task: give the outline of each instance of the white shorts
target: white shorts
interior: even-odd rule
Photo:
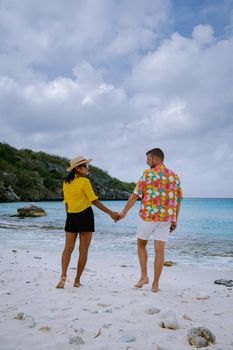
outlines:
[[[168,237],[169,237],[171,223],[170,221],[166,222],[150,222],[142,220],[139,216],[139,219],[136,237],[143,240],[149,240],[147,239],[151,238],[154,240],[164,241],[164,242],[168,241]]]

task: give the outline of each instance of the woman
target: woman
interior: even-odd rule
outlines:
[[[70,161],[70,166],[67,170],[69,173],[63,185],[63,188],[65,207],[67,215],[65,228],[66,236],[65,247],[62,256],[62,272],[60,280],[56,288],[64,288],[67,275],[67,271],[72,253],[74,249],[78,233],[79,235],[79,256],[76,277],[74,283],[74,287],[80,287],[80,279],[86,264],[88,255],[88,251],[92,238],[92,234],[95,230],[94,225],[94,215],[91,207],[93,203],[98,208],[109,215],[110,215],[113,220],[117,220],[117,213],[113,212],[103,205],[98,199],[93,190],[90,182],[87,177],[88,173],[88,165],[91,161],[91,159],[87,160],[82,156],[78,156]]]

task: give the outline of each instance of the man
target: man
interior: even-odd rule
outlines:
[[[174,231],[176,229],[182,196],[179,177],[165,166],[163,162],[164,158],[164,154],[160,148],[154,148],[146,153],[147,157],[147,163],[151,168],[144,171],[128,201],[122,212],[118,214],[118,219],[122,219],[139,198],[141,199],[141,205],[139,213],[139,220],[137,234],[137,238],[138,254],[141,272],[141,276],[135,287],[140,288],[145,284],[149,283],[147,271],[147,245],[148,239],[152,236],[154,240],[155,257],[154,264],[154,277],[151,291],[156,293],[159,289],[159,280],[164,264],[164,256],[165,242],[168,240],[169,232]]]

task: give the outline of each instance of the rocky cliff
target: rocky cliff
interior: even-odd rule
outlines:
[[[34,152],[28,149],[19,150],[5,143],[0,143],[0,202],[25,201],[58,200],[63,200],[62,188],[62,184],[66,175],[66,169],[69,164],[69,160],[61,157],[52,155],[42,152]],[[94,190],[100,199],[127,199],[134,188],[135,183],[126,183],[112,177],[105,171],[90,165],[90,177]]]

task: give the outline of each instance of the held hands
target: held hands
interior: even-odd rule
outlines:
[[[125,217],[125,215],[121,212],[122,213],[115,212],[111,212],[110,215],[112,219],[116,222],[117,222]]]

